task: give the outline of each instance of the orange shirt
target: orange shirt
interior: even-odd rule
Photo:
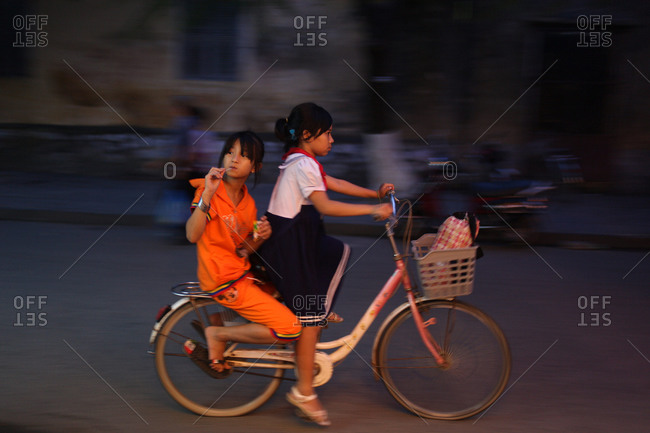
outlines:
[[[211,291],[223,284],[241,277],[250,267],[249,260],[238,256],[235,251],[252,232],[257,213],[255,203],[244,184],[244,196],[236,208],[227,194],[224,183],[221,182],[210,202],[210,210],[207,216],[208,220],[204,231],[197,243],[197,250],[198,268],[197,273],[202,291]],[[194,179],[189,182],[196,188],[192,208],[196,207],[204,190],[205,179]]]

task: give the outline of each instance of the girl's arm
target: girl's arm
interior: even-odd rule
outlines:
[[[372,215],[376,218],[382,220],[388,218],[392,212],[392,207],[388,204],[373,205],[367,204],[355,204],[342,202],[329,199],[327,193],[323,191],[314,191],[309,197],[310,200],[321,214],[329,216],[347,216]]]
[[[206,214],[197,207],[194,210],[191,215],[188,219],[186,223],[186,237],[190,243],[195,243],[199,240],[203,233],[205,229],[207,222]],[[207,203],[211,202],[204,197],[203,198],[203,202]],[[203,196],[207,195],[204,192]]]
[[[206,213],[202,211],[197,206],[186,222],[186,237],[190,243],[196,243],[202,235],[205,229],[207,222]],[[205,188],[201,197],[204,203],[209,204],[220,183],[225,169],[218,169],[213,167],[205,177]]]
[[[362,187],[354,184],[350,182],[327,175],[326,178],[328,189],[340,193],[352,196],[364,198],[380,198],[385,196],[388,191],[394,189],[394,185],[385,183],[381,185],[377,191]]]

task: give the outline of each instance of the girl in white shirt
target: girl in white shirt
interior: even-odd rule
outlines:
[[[312,387],[315,350],[320,328],[325,325],[349,257],[349,247],[340,241],[325,234],[321,215],[337,216],[373,215],[377,219],[386,219],[392,212],[390,204],[352,204],[328,199],[327,190],[363,198],[382,198],[393,188],[393,184],[382,184],[376,191],[327,175],[316,157],[327,155],[332,147],[332,118],[324,108],[312,103],[304,103],[295,107],[287,118],[279,119],[276,123],[275,134],[285,145],[284,161],[274,188],[267,213],[267,217],[272,226],[272,234],[259,252],[268,266],[269,276],[284,299],[287,306],[296,314],[303,327],[302,333],[296,347],[298,382],[287,395],[289,402],[296,406],[304,417],[321,425],[330,425],[327,412],[323,408]]]

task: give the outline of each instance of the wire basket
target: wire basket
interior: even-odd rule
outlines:
[[[435,234],[426,234],[416,240],[412,241],[412,250],[417,266],[420,283],[424,296],[431,299],[450,298],[470,294],[473,289],[477,246],[465,248],[432,250],[431,247],[435,238]]]

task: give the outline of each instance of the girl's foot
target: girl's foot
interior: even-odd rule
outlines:
[[[340,323],[344,321],[343,317],[338,314],[335,312],[330,312],[326,319],[328,323]]]
[[[287,400],[297,408],[298,415],[321,426],[327,426],[331,425],[331,421],[329,419],[327,411],[322,406],[316,394],[314,393],[310,395],[302,395],[294,385],[286,396]]]
[[[208,359],[208,352],[201,342],[190,340],[185,341],[183,348],[190,359],[202,370],[213,378],[220,379],[227,377],[232,372],[230,368],[222,368],[221,372],[212,368],[213,363]]]
[[[226,342],[221,340],[219,337],[219,327],[215,326],[209,326],[205,328],[205,336],[208,346],[208,350],[210,362],[210,368],[220,373],[233,368],[226,362],[224,360],[223,354],[226,347]]]
[[[231,370],[232,368],[227,362],[222,359],[212,359],[210,362],[210,367],[214,370],[219,373],[223,372],[227,370]]]

